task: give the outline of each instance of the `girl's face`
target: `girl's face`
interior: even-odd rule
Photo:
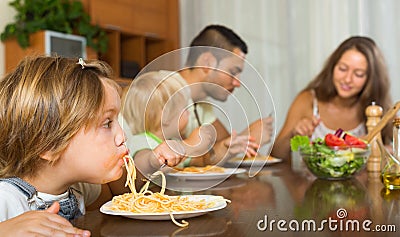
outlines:
[[[365,56],[361,53],[355,49],[351,49],[346,51],[339,60],[334,68],[333,77],[333,82],[336,89],[339,97],[346,98],[350,98],[355,96],[359,94],[362,90],[367,80],[367,74],[368,64]]]
[[[101,115],[101,119],[99,123],[94,126],[83,128],[72,138],[71,142],[61,157],[62,166],[68,176],[73,178],[72,182],[104,183],[119,179],[123,173],[123,158],[127,151],[126,147],[123,145],[125,140],[123,131],[119,124],[117,119],[120,108],[120,97],[115,89],[105,83],[105,103]]]

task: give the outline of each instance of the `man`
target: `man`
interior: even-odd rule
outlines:
[[[190,49],[186,64],[186,68],[178,72],[190,87],[193,104],[188,125],[186,129],[186,134],[189,134],[197,127],[207,123],[214,126],[216,134],[216,143],[213,151],[218,156],[231,157],[236,154],[244,153],[248,156],[253,156],[257,155],[257,151],[260,146],[269,142],[271,138],[272,130],[272,118],[268,117],[260,119],[254,122],[246,129],[238,135],[234,130],[231,135],[220,121],[215,117],[212,106],[207,100],[207,96],[219,101],[226,101],[229,95],[233,92],[236,87],[240,87],[241,83],[239,79],[239,75],[243,70],[245,57],[248,51],[246,43],[235,33],[230,29],[221,25],[209,25],[202,30],[193,40],[190,45]]]

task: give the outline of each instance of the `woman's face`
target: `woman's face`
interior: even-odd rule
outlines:
[[[333,77],[333,82],[336,89],[339,97],[346,98],[350,98],[355,96],[359,94],[362,90],[367,80],[367,75],[368,63],[366,57],[361,53],[355,49],[348,49],[342,56],[337,63],[334,68]]]
[[[86,128],[81,128],[78,133],[74,136],[65,152],[63,153],[61,161],[62,165],[68,175],[77,179],[71,181],[77,181],[93,183],[106,183],[118,179],[123,173],[123,158],[127,151],[123,144],[125,139],[123,131],[118,122],[118,114],[120,110],[120,99],[116,90],[109,85],[105,84],[105,103],[101,113],[101,118],[98,123],[93,126]]]

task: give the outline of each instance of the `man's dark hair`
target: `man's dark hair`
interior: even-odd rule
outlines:
[[[243,53],[248,54],[248,49],[246,43],[234,32],[230,29],[224,26],[220,25],[209,25],[202,30],[192,41],[190,45],[192,47],[199,46],[205,46],[219,48],[232,52],[235,48],[239,48]],[[187,62],[187,66],[194,66],[197,59],[201,54],[207,51],[207,48],[203,48],[203,50],[201,50],[202,47],[200,49],[190,50]]]

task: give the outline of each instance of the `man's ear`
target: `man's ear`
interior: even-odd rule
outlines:
[[[217,60],[215,56],[210,52],[203,52],[199,57],[197,61],[197,66],[201,67],[204,71],[206,73],[208,73],[209,70],[214,69],[217,67]]]

